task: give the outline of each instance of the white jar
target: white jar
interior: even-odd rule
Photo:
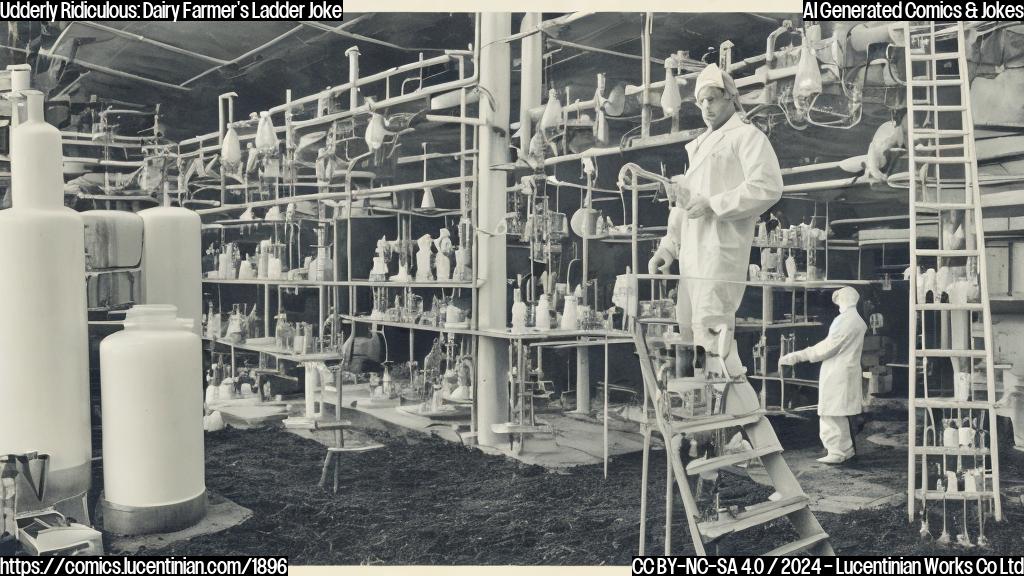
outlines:
[[[166,304],[176,306],[180,317],[194,320],[196,334],[200,336],[199,320],[202,314],[202,304],[201,219],[196,212],[183,208],[164,206],[138,212],[144,223],[143,278],[143,301],[147,304]],[[227,256],[226,278],[234,279],[234,268]]]
[[[108,336],[100,344],[101,392],[103,415],[104,493],[102,501],[105,530],[128,535],[177,531],[193,525],[205,516],[206,500],[204,473],[203,406],[201,342],[192,330],[193,320],[176,318],[177,309],[170,305],[140,305],[129,310],[125,322],[125,330]]]
[[[540,331],[545,331],[551,328],[550,306],[547,294],[542,294],[539,298],[536,310],[535,327]]]

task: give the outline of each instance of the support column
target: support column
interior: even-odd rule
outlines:
[[[576,364],[577,368],[576,389],[576,395],[577,405],[576,412],[583,414],[589,414],[591,405],[590,384],[590,364],[589,360],[590,346],[580,346],[576,348]],[[607,381],[604,386],[608,386]]]
[[[506,174],[490,167],[508,162],[508,144],[511,68],[509,44],[501,40],[511,35],[511,14],[485,12],[478,15],[481,24],[480,45],[480,87],[492,95],[493,99],[480,98],[480,117],[487,124],[478,128],[479,156],[478,197],[478,224],[483,230],[494,231],[504,216],[506,209]],[[498,447],[506,442],[506,435],[493,433],[491,425],[508,422],[507,357],[507,339],[480,337],[477,367],[477,393],[478,443],[483,446]],[[507,313],[506,280],[506,240],[504,235],[493,236],[481,235],[477,238],[478,276],[482,282],[479,292],[478,327],[482,330],[505,330]],[[495,109],[491,109],[489,102],[493,102]]]

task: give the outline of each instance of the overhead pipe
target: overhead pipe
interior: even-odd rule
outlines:
[[[361,190],[353,194],[354,199],[386,197],[395,192],[413,189],[421,189],[425,186],[437,188],[452,185],[461,185],[471,181],[471,177],[454,177],[432,180],[426,183],[418,182],[399,184]],[[228,205],[200,210],[196,211],[201,215],[217,214],[249,207],[258,208],[285,205],[296,201],[296,198],[286,197],[283,198],[251,202],[246,204]],[[303,195],[298,198],[303,201],[336,200],[347,198],[349,192],[332,192]],[[366,155],[355,158],[358,160]]]
[[[538,34],[550,28],[563,26],[594,14],[596,12],[584,12],[582,11],[569,14],[550,20],[541,22],[529,30],[521,30],[521,32],[503,39],[498,39],[492,41],[496,42],[510,42],[533,35]]]
[[[449,51],[450,53],[388,69],[375,74],[358,79],[357,86],[362,86],[394,75],[427,67],[447,63],[466,55],[461,51]],[[273,107],[268,110],[271,114],[281,113],[290,107],[295,107],[314,102],[323,97],[334,96],[351,91],[352,85],[351,81],[341,85],[333,87],[296,99],[291,102]],[[393,99],[388,99],[378,102],[377,106],[390,105]],[[422,97],[423,91],[415,93]],[[451,90],[451,87],[446,87],[445,90]],[[429,90],[437,87],[430,87],[426,90]],[[441,84],[440,86],[447,86],[447,84]]]
[[[301,24],[294,27],[280,35],[261,45],[239,56],[224,64],[209,69],[183,82],[179,87],[183,88],[225,66],[236,64],[283,41],[304,28]]]
[[[73,60],[69,57],[54,53],[52,51],[40,50],[39,55],[46,58],[63,62],[71,63],[82,68],[102,73],[164,88],[186,92],[190,92],[191,88],[185,87],[125,72],[100,65],[84,61],[77,58]],[[18,52],[26,54],[30,54],[29,50],[19,47],[0,44],[0,49],[4,49]]]
[[[766,54],[760,54],[734,63],[727,70],[730,74],[756,64],[762,63],[766,59]],[[567,113],[578,112],[594,109],[597,105],[594,100],[584,100],[563,106],[563,111]],[[699,71],[676,75],[677,86],[684,86],[697,78]],[[769,79],[774,80],[782,77],[795,75],[796,66],[790,68],[780,69]],[[627,85],[624,92],[627,97],[643,93],[643,86]],[[544,110],[543,106],[531,108],[529,115],[534,122],[541,117]],[[746,78],[736,79],[737,87],[763,83],[760,79],[751,81]],[[650,92],[663,90],[666,84],[664,80],[649,83]]]
[[[79,24],[138,42],[192,58],[201,60],[221,66],[229,63],[228,61],[192,51],[168,44],[137,34],[89,20],[78,20],[73,22]]]
[[[427,50],[439,50],[441,49],[421,48],[409,48],[374,38],[354,33],[344,31],[341,27],[346,27],[355,22],[348,22],[338,27],[331,27],[316,21],[299,21],[302,25],[340,36],[369,43],[374,44],[401,51],[408,51],[417,52]]]

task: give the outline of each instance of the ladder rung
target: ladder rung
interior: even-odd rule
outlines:
[[[966,144],[964,143],[950,143],[952,144],[929,145],[918,145],[914,147],[915,153],[932,152],[944,150],[953,150],[965,148]]]
[[[823,531],[803,539],[786,544],[772,550],[763,556],[786,556],[795,554],[799,552],[805,551],[828,539],[829,535]]]
[[[672,429],[673,433],[692,433],[722,429],[735,426],[744,426],[758,422],[764,415],[764,410],[758,410],[741,416],[727,414],[719,415],[703,418],[672,422]]]
[[[354,453],[365,452],[380,449],[385,447],[384,444],[375,444],[347,447],[328,447],[328,452],[335,453]]]
[[[711,542],[726,535],[742,531],[777,519],[807,507],[808,499],[806,495],[800,495],[773,502],[768,502],[752,506],[736,516],[723,518],[713,522],[698,523],[698,531],[705,542]]]
[[[927,496],[927,500],[976,500],[980,498],[991,498],[995,495],[992,491],[976,492],[950,492],[929,490],[924,492]],[[922,498],[922,490],[918,489],[915,491],[917,500]]]
[[[758,458],[769,454],[782,452],[783,448],[778,444],[754,450],[747,450],[737,453],[728,454],[708,459],[696,460],[689,463],[686,467],[687,474],[692,475],[696,475],[706,471],[719,469],[733,465],[745,462],[754,458]]]
[[[640,318],[636,320],[637,323],[647,325],[677,325],[679,321],[674,318],[656,318],[652,317],[650,318]]]
[[[915,202],[913,205],[916,210],[972,210],[976,209],[976,205],[966,203],[936,202]]]
[[[916,408],[957,409],[990,409],[994,407],[994,403],[979,401],[961,401],[953,399],[917,398],[914,400]]]
[[[352,422],[349,420],[336,420],[332,421],[316,420],[313,423],[313,430],[323,430],[328,431],[348,428],[352,427]]]
[[[948,86],[957,86],[962,85],[962,81],[958,78],[954,79],[934,79],[919,77],[914,77],[909,84],[910,86],[915,87]]]
[[[949,250],[945,249],[917,249],[916,252],[917,256],[922,257],[974,257],[978,256],[978,251],[974,249]]]
[[[723,384],[726,382],[724,378],[722,379],[714,380],[702,377],[684,377],[680,378],[670,378],[667,383],[666,388],[668,392],[675,394],[683,394],[689,391],[698,390],[704,390],[706,385],[711,384]]]
[[[919,139],[917,138],[927,139],[950,138],[965,138],[969,136],[968,131],[964,130],[954,130],[913,128],[913,139]]]
[[[936,112],[963,112],[968,110],[964,105],[934,105],[930,104],[926,105],[915,105],[912,106],[915,112],[921,112],[925,111]]]
[[[491,425],[492,432],[496,434],[550,434],[552,431],[551,427],[546,425],[539,425],[519,424],[512,422],[498,423]]]
[[[990,450],[986,448],[952,447],[936,446],[913,446],[912,449],[915,454],[923,455],[974,456],[986,456],[990,454]]]
[[[647,336],[646,341],[651,348],[664,348],[670,346],[693,346],[696,344],[691,340],[685,340],[681,337],[678,337],[669,339],[662,337]]]
[[[947,52],[943,53],[911,54],[911,61],[922,61],[945,60],[958,59],[961,55],[957,52]]]
[[[915,156],[914,161],[918,163],[931,164],[967,164],[971,162],[971,159],[963,156],[937,157],[938,156]]]
[[[964,350],[942,349],[920,349],[914,351],[916,357],[921,358],[986,358],[987,351],[983,350]]]
[[[952,304],[945,303],[934,303],[930,304],[916,304],[915,309],[919,311],[984,311],[984,305],[980,303]]]

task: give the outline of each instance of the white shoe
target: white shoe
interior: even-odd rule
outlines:
[[[844,456],[839,454],[831,454],[831,453],[823,457],[817,459],[817,461],[826,464],[832,464],[830,465],[840,464],[848,460],[852,455],[848,456]]]

